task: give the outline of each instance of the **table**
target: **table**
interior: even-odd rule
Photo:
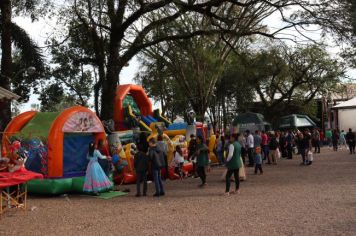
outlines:
[[[7,209],[12,208],[14,208],[26,210],[27,204],[27,184],[25,183],[23,184],[19,184],[15,186],[11,186],[14,188],[8,187],[5,189],[0,190],[0,217]]]
[[[33,179],[42,179],[44,175],[28,171],[24,168],[12,173],[8,172],[0,172],[0,217],[8,208],[14,208],[26,210],[27,204],[27,182]]]

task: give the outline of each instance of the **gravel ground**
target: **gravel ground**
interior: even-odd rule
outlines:
[[[264,166],[264,175],[252,175],[254,169],[248,168],[248,180],[241,184],[241,194],[227,197],[223,196],[224,184],[220,179],[223,168],[214,168],[208,175],[208,186],[203,189],[196,188],[200,180],[191,178],[181,181],[167,181],[166,186],[166,196],[158,199],[151,196],[154,190],[154,184],[149,184],[149,197],[134,198],[134,186],[128,186],[131,190],[129,196],[105,200],[86,196],[74,195],[55,197],[46,197],[30,196],[28,212],[10,210],[0,220],[0,235],[146,235],[324,235],[356,235],[356,156],[348,154],[345,149],[335,153],[324,147],[322,153],[315,156],[313,166],[300,166],[300,157],[295,155],[293,160],[280,160],[277,166]]]

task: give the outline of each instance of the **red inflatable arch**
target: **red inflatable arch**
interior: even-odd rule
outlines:
[[[124,113],[123,102],[125,98],[127,95],[131,95],[134,99],[138,106],[140,110],[141,114],[145,116],[152,115],[152,104],[145,91],[141,86],[137,85],[130,84],[126,84],[124,85],[120,85],[117,87],[115,99],[114,116],[115,125],[116,129],[122,129],[124,120]]]

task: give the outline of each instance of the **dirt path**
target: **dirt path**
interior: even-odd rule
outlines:
[[[63,197],[45,198],[30,196],[28,209],[26,213],[18,211],[9,211],[0,221],[0,235],[145,235],[324,235],[356,235],[356,156],[348,154],[345,149],[335,153],[325,148],[315,158],[312,166],[300,166],[300,157],[295,155],[293,160],[280,160],[277,166],[263,166],[265,174],[254,176],[252,167],[248,169],[249,176],[247,181],[241,184],[241,194],[228,197],[222,196],[224,189],[224,183],[219,179],[224,168],[214,168],[208,176],[208,186],[203,189],[196,188],[200,180],[190,178],[183,181],[167,181],[166,186],[166,196],[158,199],[152,197],[154,185],[149,184],[149,197],[134,198],[134,186],[129,186],[131,192],[129,196],[105,200],[85,196],[71,195],[67,198]]]

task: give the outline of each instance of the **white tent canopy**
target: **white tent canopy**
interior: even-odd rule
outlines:
[[[333,107],[334,108],[347,108],[356,107],[356,97],[355,97],[351,99],[341,103]]]

